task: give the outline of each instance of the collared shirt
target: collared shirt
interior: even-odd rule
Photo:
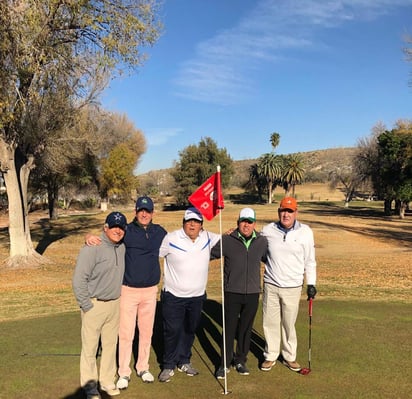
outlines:
[[[240,232],[238,232],[238,236],[240,240],[244,243],[247,249],[249,249],[249,247],[253,239],[256,238],[256,233],[257,232],[253,231],[251,236],[247,238],[243,236]]]
[[[159,255],[165,258],[164,263],[164,290],[171,293],[175,296],[184,298],[202,296],[205,292],[207,283],[210,255],[211,248],[220,240],[220,235],[208,231],[202,230],[194,241],[188,237],[182,228],[166,235],[161,245]]]

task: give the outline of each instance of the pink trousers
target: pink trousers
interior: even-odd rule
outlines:
[[[149,361],[156,307],[158,287],[156,286],[141,288],[135,288],[123,285],[121,290],[120,305],[119,345],[119,366],[118,373],[120,377],[126,376],[130,376],[132,371],[130,365],[134,336],[137,323],[139,333],[138,358],[136,364],[136,371],[139,372],[149,370]]]

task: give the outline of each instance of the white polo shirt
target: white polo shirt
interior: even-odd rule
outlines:
[[[202,229],[194,243],[186,234],[182,228],[166,235],[160,247],[159,255],[164,258],[164,270],[163,289],[177,297],[182,297],[187,298],[200,296],[204,294],[206,290],[211,249],[220,239],[220,235]]]

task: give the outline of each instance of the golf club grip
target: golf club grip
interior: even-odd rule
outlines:
[[[311,297],[309,300],[309,315],[311,318],[312,314],[313,300]]]

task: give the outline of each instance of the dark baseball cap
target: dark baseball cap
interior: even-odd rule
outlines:
[[[136,202],[136,211],[143,210],[141,209],[145,209],[150,212],[151,212],[154,210],[154,206],[153,202],[151,198],[147,196],[142,196],[138,198]]]
[[[127,222],[127,220],[125,216],[121,213],[116,211],[117,212],[111,212],[106,218],[105,224],[111,229],[111,228],[118,227],[122,229],[122,230],[126,230]]]

